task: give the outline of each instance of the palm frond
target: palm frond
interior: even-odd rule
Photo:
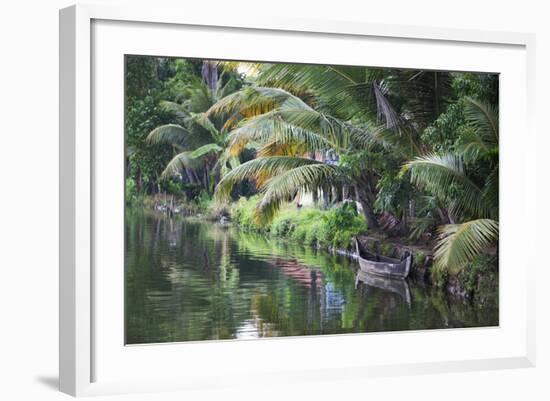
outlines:
[[[423,153],[420,138],[416,133],[404,126],[398,126],[393,129],[387,128],[385,124],[381,125],[366,124],[362,129],[350,130],[351,136],[355,145],[361,148],[370,146],[374,144],[378,144],[391,151],[395,154],[405,158],[409,159]]]
[[[405,164],[402,168],[402,174],[410,170],[412,183],[426,189],[441,200],[450,203],[455,203],[457,212],[467,211],[476,216],[482,217],[487,216],[488,212],[487,208],[482,199],[482,191],[465,173],[462,159],[458,156],[454,154],[445,154],[441,155],[429,154],[428,155],[417,157]],[[453,192],[449,189],[453,187],[461,192],[459,196],[454,197]]]
[[[184,104],[186,108],[189,112],[196,113],[201,113],[210,108],[215,102],[215,93],[209,87],[206,83],[201,80],[193,81],[186,89],[185,94],[185,100]]]
[[[484,203],[488,205],[488,209],[490,212],[490,217],[498,220],[499,206],[499,165],[497,164],[495,168],[491,170],[485,181],[485,184],[482,190],[482,198]]]
[[[300,123],[305,123],[295,118],[289,118],[293,111],[286,111],[281,112],[277,110],[262,115],[245,120],[240,125],[240,127],[232,131],[228,136],[228,140],[230,152],[234,155],[239,154],[248,142],[253,141],[261,143],[268,143],[277,142],[281,144],[300,144],[311,151],[329,148],[334,146],[331,141],[324,136],[317,132],[285,121],[285,117],[291,121],[296,121]],[[302,110],[297,110],[296,114],[302,112]],[[305,127],[310,124],[304,124]]]
[[[301,156],[307,153],[310,153],[310,149],[306,147],[303,143],[298,143],[272,141],[265,144],[258,148],[256,153],[257,157],[280,156]]]
[[[294,85],[299,84],[313,89],[316,93],[325,95],[328,97],[341,93],[344,87],[364,81],[363,67],[331,66],[303,65],[299,64],[273,64],[262,70],[257,78],[257,82],[261,85],[265,83],[276,86],[285,85]]]
[[[255,115],[264,113],[277,107],[290,97],[294,97],[292,94],[282,89],[265,87],[247,87],[239,91],[224,97],[211,106],[206,112],[207,116],[219,113],[239,113],[243,114],[246,109],[250,115]]]
[[[196,158],[192,157],[192,152],[188,151],[185,151],[178,154],[172,158],[163,171],[160,178],[163,180],[165,180],[178,174],[186,168],[194,169],[198,167],[202,164],[202,160],[200,158]]]
[[[269,66],[261,71],[257,79],[259,85],[269,85],[279,87],[296,87],[305,89],[310,91],[318,98],[320,103],[336,117],[347,120],[355,116],[364,115],[366,111],[375,105],[373,97],[369,90],[371,83],[364,67],[344,66],[317,66],[294,64],[275,64]]]
[[[188,113],[184,105],[181,104],[173,101],[171,101],[164,100],[160,102],[160,106],[165,110],[173,113],[179,118],[183,119],[187,117]]]
[[[222,135],[211,120],[207,117],[206,113],[192,113],[191,116],[192,121],[200,126],[209,132],[212,138],[217,142],[222,142]]]
[[[156,128],[147,135],[146,141],[151,144],[156,144],[167,143],[181,146],[185,146],[188,138],[191,134],[187,129],[180,125],[176,124],[166,124]]]
[[[189,156],[190,158],[195,159],[202,157],[210,153],[215,153],[217,154],[223,151],[223,148],[218,145],[215,143],[209,143],[211,144],[206,144],[192,151]]]
[[[419,132],[425,129],[443,113],[452,97],[452,82],[453,78],[450,72],[422,70],[391,70],[383,80],[389,92],[395,94],[397,98],[396,101],[401,104],[401,111],[414,125]]]
[[[466,103],[465,114],[467,121],[487,147],[491,147],[498,146],[499,138],[499,124],[498,109],[490,104],[484,103],[472,98],[465,98]]]
[[[381,125],[388,131],[394,131],[392,139],[387,131],[385,145],[391,144],[394,149],[404,155],[411,156],[422,154],[419,135],[413,130],[413,125],[402,116],[400,110],[392,103],[397,100],[398,104],[404,100],[396,99],[396,94],[391,92],[385,80],[392,71],[360,67],[332,66],[278,65],[272,65],[261,72],[258,79],[261,84],[269,84],[277,86],[287,86],[296,85],[308,88],[318,97],[317,103],[321,107],[316,107],[316,112],[322,112],[326,120],[330,114],[332,126],[339,126],[340,130],[337,134],[341,138],[343,133],[355,135],[355,144],[361,146],[370,145],[378,139],[370,135],[372,130],[359,129],[352,125],[351,130],[342,131],[343,125],[356,124],[359,120],[372,126]],[[398,87],[394,92],[399,93]]]
[[[278,156],[271,156],[269,157],[260,157],[249,161],[238,166],[225,175],[216,187],[216,197],[219,199],[226,199],[230,194],[232,189],[235,184],[246,179],[250,179],[260,181],[260,185],[271,178],[289,170],[302,166],[322,163],[314,160],[300,157]]]
[[[390,103],[387,98],[382,91],[378,83],[374,82],[372,86],[377,107],[378,116],[380,120],[384,120],[386,128],[392,129],[398,127],[400,122],[400,118],[398,114]]]
[[[263,196],[256,209],[256,219],[262,222],[266,222],[271,220],[280,208],[283,203],[290,200],[299,193],[304,193],[325,187],[329,184],[334,185],[338,178],[338,169],[334,166],[326,164],[317,163],[296,167],[274,177],[265,183],[262,189]]]
[[[238,127],[229,134],[228,139],[233,154],[238,154],[249,141],[267,142],[271,143],[276,142],[283,144],[301,144],[309,151],[313,151],[330,148],[341,151],[353,144],[362,148],[370,146],[377,142],[375,136],[371,135],[371,128],[359,127],[349,122],[343,121],[315,110],[298,98],[288,98],[281,106],[266,113],[242,120]]]
[[[491,147],[480,137],[476,131],[472,129],[467,129],[461,136],[458,150],[461,154],[465,162],[474,162],[484,155],[485,155],[491,152]]]
[[[489,219],[477,219],[458,224],[446,225],[439,228],[439,236],[434,255],[437,264],[455,273],[459,271],[490,246],[498,240],[499,229],[499,225],[497,221]]]

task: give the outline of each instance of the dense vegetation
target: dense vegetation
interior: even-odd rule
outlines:
[[[495,264],[498,238],[498,75],[487,74],[369,68],[365,67],[243,63],[137,57],[127,57],[127,202],[138,202],[145,197],[168,193],[183,201],[216,210],[230,210],[234,221],[249,229],[315,245],[347,247],[353,235],[373,231],[412,244],[421,242],[434,248],[436,270],[441,275],[460,274],[470,266]]]
[[[256,196],[247,199],[241,198],[233,207],[232,219],[242,227],[248,230],[289,239],[298,243],[317,246],[339,248],[349,248],[352,237],[367,232],[367,225],[365,219],[357,213],[356,204],[350,202],[325,210],[317,208],[308,208],[304,210],[300,210],[293,207],[288,207],[281,211],[267,224],[259,223],[254,217],[260,199]]]

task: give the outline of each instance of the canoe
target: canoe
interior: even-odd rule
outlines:
[[[358,270],[356,277],[356,289],[360,282],[368,286],[373,287],[399,295],[402,300],[409,306],[411,305],[411,295],[409,286],[406,280],[393,278],[383,277],[378,275],[374,275]]]
[[[396,259],[382,256],[369,252],[363,244],[356,238],[354,238],[360,267],[361,271],[371,274],[387,277],[404,279],[408,276],[412,262],[412,255],[408,252],[400,259]]]

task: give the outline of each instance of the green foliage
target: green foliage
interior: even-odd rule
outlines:
[[[150,57],[136,56],[128,56],[126,60],[126,94],[127,98],[145,98],[152,90],[157,89],[157,78],[156,73],[157,63],[155,59]]]
[[[464,130],[468,129],[464,113],[464,102],[460,101],[459,102],[449,105],[445,113],[443,113],[429,126],[421,134],[422,141],[436,153],[451,151],[455,150],[457,141],[463,134]]]
[[[254,213],[258,200],[258,196],[254,196],[247,199],[248,198],[241,197],[238,201],[234,203],[231,211],[232,215],[232,220],[244,229],[250,231],[265,232],[269,231],[267,227],[257,224],[254,218]]]
[[[125,201],[127,205],[132,205],[136,203],[138,199],[138,195],[137,186],[133,178],[126,178],[125,185]]]
[[[470,98],[464,98],[464,116],[469,128],[461,139],[460,146],[454,151],[445,152],[441,154],[429,154],[414,158],[404,165],[403,172],[410,172],[411,181],[421,188],[426,190],[448,206],[449,212],[462,223],[444,224],[438,230],[438,241],[435,251],[435,261],[437,266],[454,274],[465,268],[478,256],[484,253],[487,248],[498,241],[498,143],[499,139],[498,110],[495,106]]]
[[[223,177],[216,189],[217,199],[227,199],[231,193],[233,186],[244,179],[255,179],[263,196],[256,209],[255,218],[262,223],[268,223],[285,202],[291,199],[300,191],[316,191],[328,180],[336,181],[338,177],[338,170],[333,166],[303,157],[287,156],[270,156],[266,157],[259,157],[249,161],[237,167]]]
[[[499,287],[498,260],[496,256],[484,254],[485,255],[477,255],[466,268],[457,273],[453,273],[446,269],[436,266],[432,269],[432,281],[437,287],[444,288],[453,276],[457,278],[460,284],[471,299],[473,305],[478,308],[491,307],[498,308],[499,298]]]
[[[474,97],[483,102],[494,104],[498,104],[498,97],[499,79],[497,74],[469,73],[463,73],[459,74],[455,74],[452,84],[453,89],[457,94],[458,97]]]
[[[150,146],[146,141],[147,134],[155,127],[170,122],[173,118],[173,113],[162,107],[161,102],[165,81],[159,79],[158,72],[165,67],[166,61],[155,58],[139,56],[128,56],[126,70],[126,142],[127,176],[133,179],[137,186],[137,191],[141,193],[155,193],[160,175],[166,163],[170,160],[172,153],[171,147],[164,144]]]
[[[127,57],[127,175],[135,185],[131,196],[163,190],[179,196],[183,194],[205,210],[223,211],[225,201],[237,199],[243,195],[258,194],[253,198],[239,200],[233,208],[233,219],[245,228],[313,245],[347,247],[352,235],[366,230],[365,218],[371,228],[407,235],[412,241],[438,234],[435,261],[443,274],[457,274],[496,241],[498,236],[498,75],[418,70],[381,69],[364,67],[257,63],[255,76],[243,77],[235,67],[238,63],[144,57]],[[287,204],[303,193],[312,193],[316,205],[312,208],[294,209]],[[319,208],[341,203],[345,196],[361,204],[364,216],[358,216],[353,203],[325,210]],[[205,68],[213,74],[201,76]],[[210,200],[215,188],[215,201]]]
[[[174,76],[168,81],[164,94],[165,98],[161,103],[165,111],[173,113],[172,121],[168,124],[163,124],[152,129],[145,141],[150,145],[162,144],[171,145],[173,149],[173,158],[166,163],[161,175],[161,179],[168,179],[175,176],[200,186],[209,193],[213,192],[218,177],[225,174],[229,169],[239,164],[239,159],[234,157],[225,152],[226,138],[225,126],[234,116],[224,113],[207,113],[213,104],[239,88],[242,83],[240,78],[232,71],[222,71],[222,75],[213,82],[208,81],[194,74],[196,67],[194,62],[188,65],[184,60],[176,60],[174,65],[175,71]],[[206,64],[218,76],[218,65],[206,61],[202,61],[203,68]]]
[[[408,200],[407,191],[411,192],[413,190],[407,180],[406,180],[395,171],[390,170],[382,174],[377,184],[378,191],[374,207],[377,212],[389,212],[397,216],[401,214],[403,205]]]
[[[127,153],[129,169],[128,175],[134,178],[138,183],[139,189],[145,191],[149,192],[153,190],[154,186],[145,187],[145,181],[151,185],[157,182],[165,164],[170,160],[172,151],[170,146],[162,145],[151,146],[146,144],[145,140],[150,129],[171,119],[171,114],[162,110],[158,104],[159,99],[153,96],[149,96],[141,100],[134,99],[128,101],[127,124],[127,138],[126,142],[127,146]]]
[[[495,256],[485,255],[479,255],[473,262],[470,269],[462,270],[460,279],[465,283],[465,287],[473,297],[473,304],[479,308],[488,306],[498,308],[499,302],[499,288],[498,261]]]
[[[260,198],[256,196],[248,199],[242,198],[232,207],[232,218],[234,222],[244,229],[272,235],[277,237],[286,238],[294,242],[317,246],[351,249],[353,236],[367,232],[367,225],[363,216],[358,214],[354,203],[345,203],[338,207],[327,210],[322,210],[315,208],[296,208],[288,206],[280,211],[269,224],[260,224],[255,218],[255,214]]]
[[[423,267],[426,260],[426,255],[423,251],[419,250],[415,252],[414,257],[414,265],[417,267]]]
[[[205,189],[213,190],[212,171],[216,166],[216,159],[224,139],[219,131],[223,123],[223,116],[214,116],[211,121],[201,116],[215,101],[229,93],[238,89],[242,84],[239,74],[233,71],[224,72],[220,78],[216,89],[211,90],[202,82],[201,73],[202,61],[140,56],[128,56],[126,60],[126,123],[127,175],[135,180],[139,193],[150,194],[158,192],[161,186],[161,179],[178,176],[189,184],[200,185]],[[197,170],[193,173],[188,171],[188,167]],[[189,149],[188,153],[180,152]]]
[[[484,276],[496,271],[495,266],[495,262],[494,258],[489,255],[481,255],[474,258],[469,268],[464,270],[460,273],[461,277],[461,282],[466,290],[473,293],[477,288],[479,281],[480,276]],[[498,289],[498,284],[496,286]]]
[[[445,225],[439,228],[439,241],[435,249],[435,256],[437,264],[444,266],[453,272],[457,272],[461,270],[465,267],[498,239],[499,227],[498,222],[490,219],[477,219],[458,224],[453,224]]]
[[[163,182],[162,188],[169,194],[174,195],[178,197],[183,197],[188,200],[192,200],[197,198],[200,194],[201,190],[200,186],[176,180],[169,180]]]
[[[367,231],[367,224],[363,216],[358,214],[355,202],[345,202],[342,206],[330,209],[324,214],[323,219],[324,222],[323,229],[324,238],[321,236],[321,242],[325,241],[332,244],[332,246],[337,247],[348,248],[352,247],[352,238],[356,235],[361,234]]]
[[[206,190],[202,189],[199,193],[193,200],[202,212],[206,212],[211,206],[213,202],[213,201],[210,194]]]

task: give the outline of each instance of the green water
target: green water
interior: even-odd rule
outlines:
[[[356,278],[357,262],[344,257],[275,239],[270,239],[213,223],[195,219],[169,218],[129,210],[126,219],[126,344],[135,344],[166,342],[348,333],[466,327],[492,326],[498,324],[498,309],[449,301],[445,295],[409,280],[405,282]]]

